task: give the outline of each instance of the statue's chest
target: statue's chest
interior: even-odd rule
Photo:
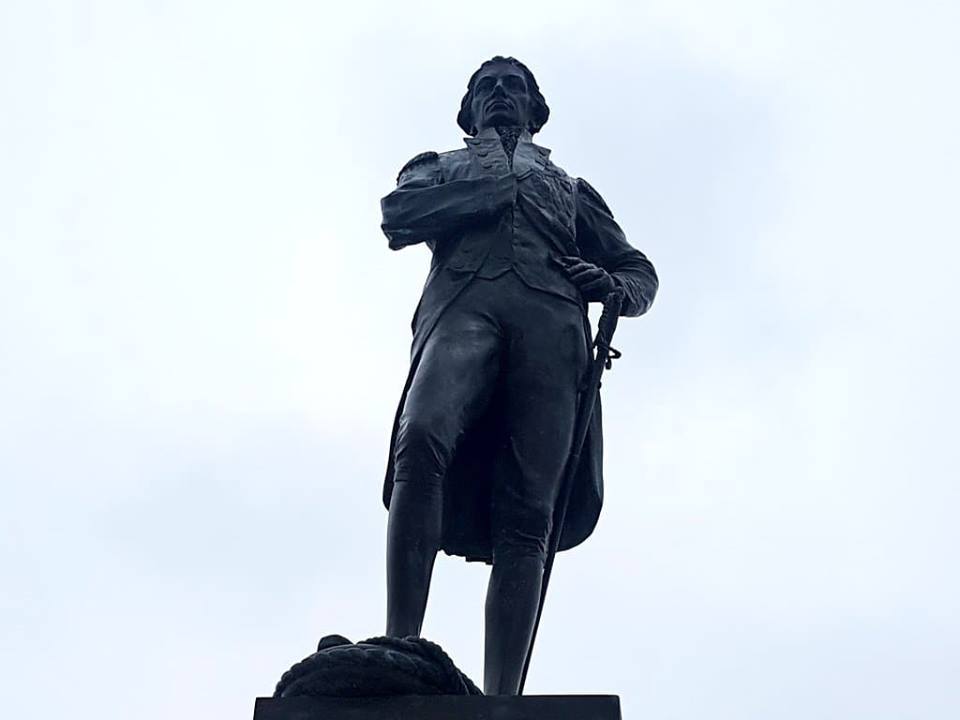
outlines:
[[[562,170],[548,161],[548,151],[533,144],[523,143],[518,145],[513,155],[512,168],[503,147],[498,140],[485,143],[477,143],[449,162],[444,171],[444,181],[475,178],[487,175],[497,177],[512,172],[516,175],[519,184],[518,199],[526,208],[537,211],[548,219],[560,224],[572,232],[575,220],[575,192],[574,181]]]
[[[519,193],[522,200],[537,210],[549,220],[558,223],[568,230],[573,231],[575,220],[575,206],[574,185],[571,178],[558,169],[550,166],[543,168],[539,168],[530,173],[520,181]]]

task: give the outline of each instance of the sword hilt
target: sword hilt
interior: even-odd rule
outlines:
[[[598,351],[598,356],[603,353],[605,369],[611,369],[612,361],[621,357],[622,353],[611,346],[610,342],[616,329],[625,294],[622,287],[617,286],[604,299],[602,313],[598,323],[598,330],[594,345]]]

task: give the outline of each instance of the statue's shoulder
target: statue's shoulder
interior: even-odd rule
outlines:
[[[572,181],[574,180],[564,169],[557,165],[547,156],[544,163],[544,168],[548,173],[568,179]]]
[[[406,162],[400,170],[397,177],[399,183],[405,175],[419,169],[426,169],[427,166],[436,164],[439,156],[437,152],[433,151],[426,151],[415,156]]]
[[[398,183],[411,176],[434,176],[437,180],[458,175],[458,170],[464,166],[470,166],[470,155],[468,150],[460,148],[444,152],[428,151],[420,153],[407,161],[398,174]]]
[[[470,151],[466,148],[458,148],[446,151],[439,154],[441,161],[469,161],[470,157]]]
[[[465,148],[459,148],[440,153],[438,157],[439,163],[443,171],[445,177],[457,176],[456,170],[464,166],[469,166],[471,159],[470,152]]]
[[[605,205],[603,200],[599,193],[588,181],[581,177],[574,178],[576,186],[578,192],[587,196]]]
[[[588,181],[581,177],[574,178],[576,191],[576,195],[578,199],[578,205],[583,204],[589,205],[594,207],[606,214],[613,216],[612,212],[607,204],[600,194]]]

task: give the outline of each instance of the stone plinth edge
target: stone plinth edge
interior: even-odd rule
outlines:
[[[296,697],[288,698],[257,698],[253,720],[621,720],[619,697],[610,695],[510,696],[457,696],[451,695],[355,698]]]

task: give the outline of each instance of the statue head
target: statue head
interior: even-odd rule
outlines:
[[[521,62],[511,57],[496,56],[482,64],[469,80],[467,91],[462,100],[457,120],[459,126],[468,134],[472,136],[489,127],[523,127],[533,134],[539,131],[549,118],[549,109],[530,70]]]

